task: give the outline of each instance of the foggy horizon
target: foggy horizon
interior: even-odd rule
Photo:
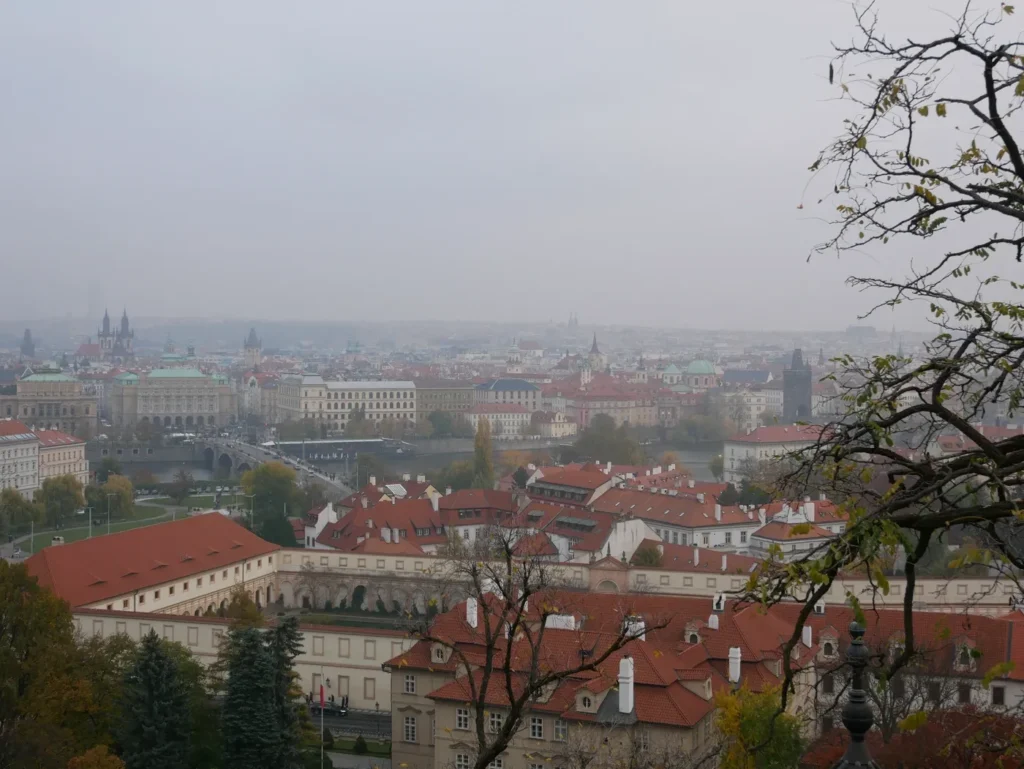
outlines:
[[[887,265],[877,253],[805,259],[830,230],[808,198],[808,166],[848,113],[827,83],[830,41],[850,38],[853,18],[847,3],[797,2],[783,9],[747,1],[714,8],[663,0],[629,8],[610,2],[529,3],[497,8],[453,0],[428,4],[284,6],[269,2],[144,6],[114,2],[87,13],[72,5],[10,4],[0,11],[0,62],[11,75],[0,137],[10,153],[0,215],[0,240],[11,285],[39,286],[8,297],[0,310],[2,321],[71,317],[99,320],[105,307],[137,317],[323,322],[406,321],[557,322],[574,312],[594,324],[665,328],[814,330],[846,328],[876,300],[843,285],[848,274]],[[879,327],[923,328],[923,313],[902,307],[864,321]],[[917,1],[879,10],[893,28],[932,6]]]

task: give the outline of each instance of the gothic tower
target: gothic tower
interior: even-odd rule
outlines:
[[[261,362],[261,341],[256,335],[255,329],[251,328],[248,336],[244,343],[244,357],[246,367],[250,369],[257,369]]]
[[[783,373],[783,423],[792,424],[796,422],[809,420],[812,408],[812,373],[809,364],[804,362],[800,348],[794,350],[790,367],[786,368]]]

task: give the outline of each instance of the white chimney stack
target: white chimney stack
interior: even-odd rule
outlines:
[[[432,508],[435,513],[439,512],[439,497],[435,495],[430,497],[431,504]]]
[[[805,510],[804,511],[805,516],[810,523],[814,523],[815,519],[815,503],[812,501],[807,501],[804,505]]]
[[[370,486],[376,487],[376,477],[375,475],[371,475],[368,480]]]
[[[424,483],[426,479],[425,480],[425,475],[419,474],[421,475],[417,475],[416,479],[418,483]]]
[[[694,551],[693,562],[695,566],[699,565],[699,561],[700,553],[699,548],[694,547]]]
[[[716,521],[720,522],[722,514],[722,508],[720,504],[716,503],[715,506],[715,517]]]
[[[391,542],[391,531],[388,527],[384,527],[380,529],[381,535],[383,541],[389,543]]]
[[[450,486],[446,486],[445,492],[445,496],[449,496],[453,494],[452,487]]]
[[[802,641],[805,647],[809,648],[812,646],[813,632],[810,626],[805,625],[802,629]]]
[[[620,659],[618,680],[619,700],[619,712],[623,714],[629,714],[633,712],[634,708],[634,663],[630,656],[625,656]]]
[[[474,597],[469,597],[466,602],[466,620],[469,625],[474,628],[477,628],[478,624],[478,610],[477,599]]]
[[[389,498],[391,499],[390,500],[393,505],[396,504],[396,498],[397,497],[393,496]]]
[[[403,482],[409,482],[411,479],[411,475],[408,473],[403,473],[402,478]]]
[[[722,558],[722,566],[721,568],[724,573],[727,569],[727,555],[723,553]]]
[[[709,616],[707,625],[709,629],[718,631],[719,627],[719,618],[717,614],[711,614]]]
[[[741,674],[742,651],[740,647],[730,647],[729,652],[728,679],[731,683],[738,684],[740,680]]]
[[[705,497],[704,493],[698,493],[696,496],[699,503],[702,504],[705,502]]]
[[[689,479],[688,482],[688,488],[695,488],[695,480],[693,479]]]
[[[758,515],[760,526],[764,526],[766,522],[766,513],[763,507],[758,511]]]
[[[823,502],[828,500],[827,499],[826,494],[822,491],[819,495],[818,499]]]

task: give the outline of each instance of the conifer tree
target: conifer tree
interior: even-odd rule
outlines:
[[[298,627],[298,621],[294,616],[282,621],[266,633],[266,643],[274,668],[274,688],[273,697],[276,725],[275,766],[285,769],[291,769],[301,766],[301,757],[299,751],[300,731],[300,716],[296,698],[300,693],[295,683],[293,664],[296,657],[301,653],[303,648],[302,635]]]
[[[223,711],[224,759],[226,769],[277,769],[276,750],[279,743],[274,696],[276,683],[273,658],[261,632],[256,628],[235,626],[228,633],[228,674]]]
[[[481,418],[478,423],[474,446],[474,480],[473,485],[478,488],[493,489],[495,480],[495,476],[492,453],[491,432],[490,423],[486,418]]]
[[[190,753],[191,721],[189,696],[178,666],[153,630],[142,639],[136,660],[126,673],[122,698],[122,713],[117,735],[126,769],[176,769],[187,765]]]

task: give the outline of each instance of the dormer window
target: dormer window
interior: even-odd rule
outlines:
[[[966,646],[961,646],[958,655],[958,661],[961,666],[966,667],[970,665],[971,661],[970,649]]]
[[[824,657],[831,658],[835,656],[835,644],[830,640],[824,642],[822,648],[822,652]]]
[[[688,640],[690,644],[697,644],[700,642],[699,635],[695,632],[689,634]]]
[[[581,700],[581,704],[584,709],[590,709],[592,706],[592,699],[588,696],[583,696]]]

